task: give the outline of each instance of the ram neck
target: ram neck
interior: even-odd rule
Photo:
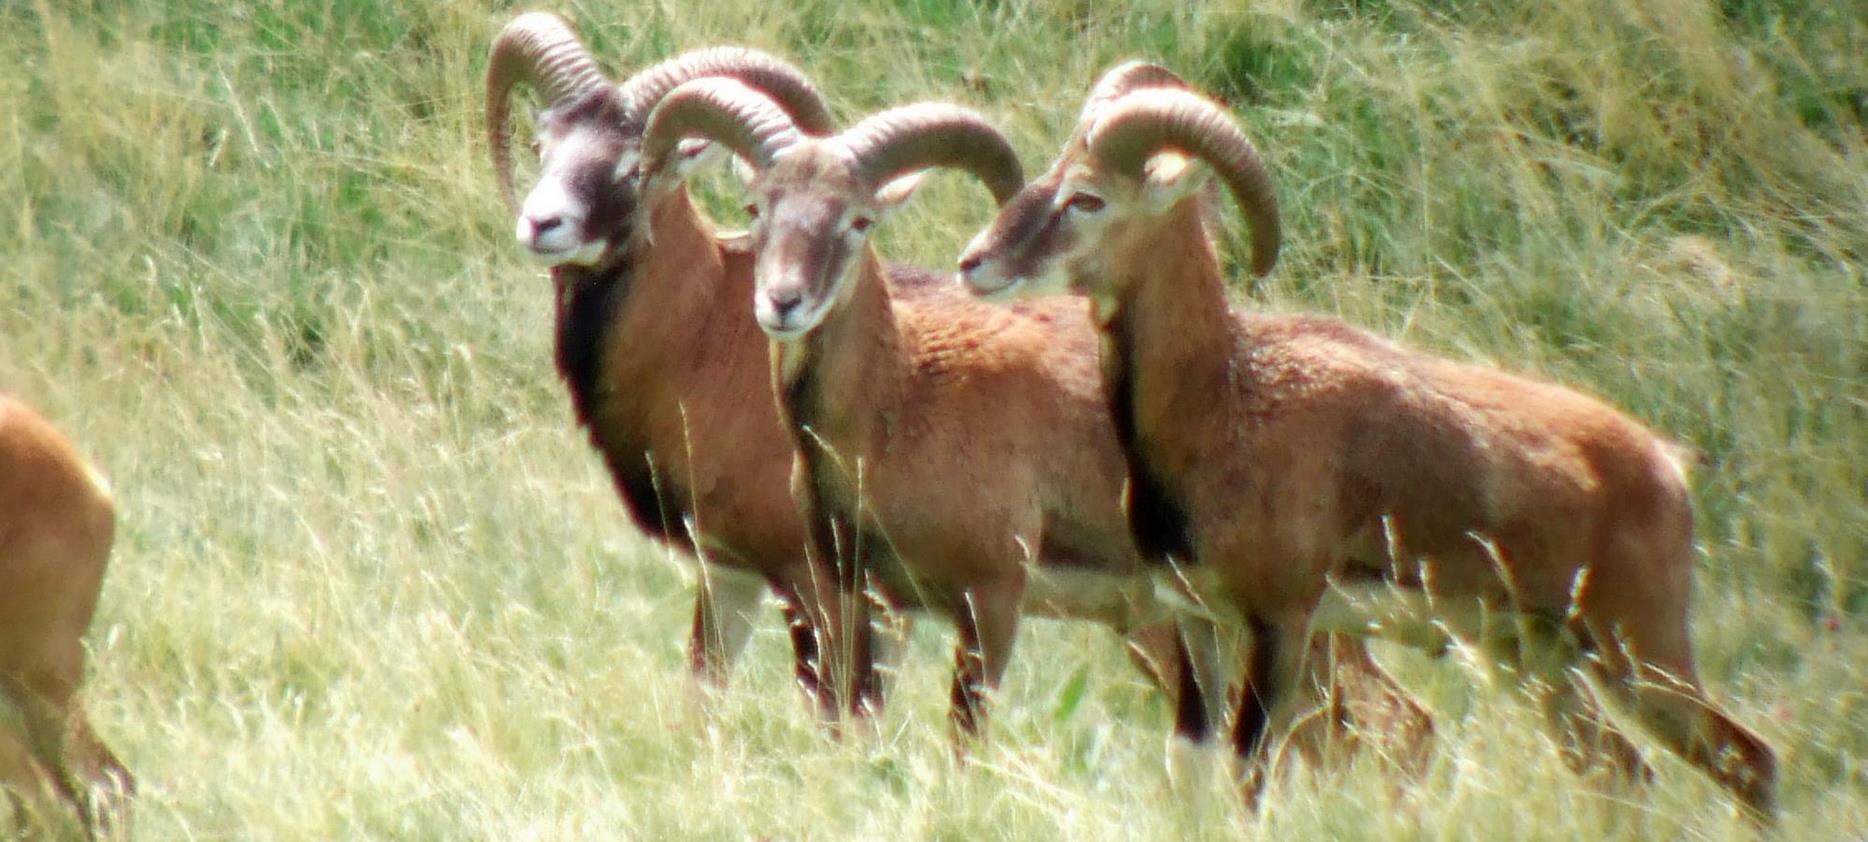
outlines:
[[[694,208],[684,190],[676,190],[658,203],[651,213],[652,240],[633,230],[622,246],[614,248],[594,267],[561,266],[552,271],[557,292],[557,363],[573,395],[580,421],[588,422],[599,383],[661,370],[666,363],[684,356],[679,352],[710,310],[714,298],[724,294],[718,282],[723,273],[710,225]]]
[[[866,456],[888,436],[887,419],[902,393],[907,364],[890,297],[883,282],[881,266],[872,253],[866,253],[848,301],[835,308],[817,328],[795,343],[774,343],[775,375],[785,419],[802,449],[828,449],[843,457]]]
[[[1221,273],[1195,200],[1188,200],[1145,240],[1151,245],[1127,265],[1113,266],[1122,294],[1099,317],[1104,343],[1102,358],[1105,392],[1131,472],[1130,525],[1144,554],[1159,560],[1169,556],[1188,562],[1194,561],[1185,497],[1186,477],[1201,464],[1211,443],[1201,433],[1211,423],[1226,424],[1213,413],[1225,406],[1235,343]]]
[[[659,475],[648,454],[657,447],[656,435],[679,401],[678,386],[696,362],[694,353],[715,297],[726,295],[722,257],[706,221],[693,209],[684,191],[676,191],[655,208],[653,245],[637,234],[595,267],[558,267],[552,271],[557,293],[555,360],[570,394],[576,418],[603,457],[619,493],[636,524],[652,535],[684,543],[687,539],[677,513],[670,515],[660,501],[683,498],[670,476]]]
[[[638,282],[630,289],[626,327],[652,332],[658,344],[678,348],[683,346],[665,341],[670,332],[693,331],[714,311],[716,302],[734,295],[719,282],[724,274],[720,252],[710,222],[695,208],[686,189],[677,189],[656,203],[650,212],[649,229],[652,239],[645,241],[639,232],[634,235],[630,250],[642,256]]]

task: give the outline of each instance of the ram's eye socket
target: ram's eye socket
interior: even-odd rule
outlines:
[[[850,221],[849,225],[852,230],[856,232],[861,233],[868,231],[873,224],[873,219],[866,216],[855,216]]]
[[[1101,211],[1106,205],[1105,200],[1092,194],[1086,193],[1075,193],[1067,202],[1065,206],[1068,209],[1086,213],[1093,213]]]

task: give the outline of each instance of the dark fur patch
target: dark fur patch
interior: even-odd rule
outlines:
[[[1205,743],[1211,736],[1211,724],[1208,720],[1204,694],[1194,667],[1193,659],[1185,635],[1177,633],[1175,638],[1177,666],[1179,671],[1178,694],[1175,724],[1175,734],[1196,744]]]
[[[685,530],[685,495],[664,476],[658,479],[646,454],[639,448],[618,442],[595,422],[600,402],[607,397],[600,391],[604,350],[611,337],[610,331],[628,296],[631,264],[626,254],[597,269],[565,266],[552,269],[558,293],[555,346],[556,365],[569,390],[577,423],[587,429],[592,444],[600,453],[629,515],[638,528],[653,538],[691,548],[691,538]],[[607,400],[627,399],[612,392]]]
[[[1173,560],[1183,564],[1196,564],[1185,510],[1150,465],[1138,448],[1134,404],[1133,342],[1120,318],[1109,327],[1115,346],[1115,359],[1105,361],[1107,374],[1105,387],[1112,416],[1129,470],[1129,503],[1127,511],[1130,528],[1139,550],[1145,559],[1161,565]]]
[[[1259,622],[1250,622],[1252,652],[1250,657],[1246,684],[1239,702],[1233,737],[1235,751],[1240,758],[1253,758],[1262,748],[1269,722],[1268,715],[1271,701],[1260,696],[1270,685],[1273,655],[1277,643],[1272,626]]]
[[[780,385],[779,401],[783,411],[785,425],[797,451],[804,454],[808,464],[816,450],[814,440],[804,431],[814,420],[819,400],[818,378],[813,362],[806,358],[795,367],[796,375]],[[812,334],[803,340],[805,344],[800,353],[814,356],[816,335]]]
[[[601,373],[602,344],[624,298],[628,285],[626,260],[619,265],[601,271],[569,266],[555,267],[552,272],[557,292],[555,351],[556,365],[570,392],[578,424],[589,427],[596,409],[597,389]]]

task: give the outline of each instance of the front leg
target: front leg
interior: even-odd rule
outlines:
[[[834,594],[834,590],[827,588],[822,594],[818,591],[810,563],[801,560],[774,576],[771,585],[780,600],[793,653],[795,678],[808,700],[830,719],[834,719],[836,711],[834,702],[826,706],[826,687],[822,669],[819,639],[822,624],[820,618],[823,607],[834,604],[834,599],[826,599],[824,594]]]
[[[885,696],[893,682],[900,677],[904,668],[909,638],[913,624],[913,618],[906,608],[872,577],[869,587],[870,604],[872,609],[871,635],[870,682],[864,692],[864,703],[872,715],[879,713]]]
[[[807,532],[807,560],[812,606],[809,613],[819,636],[819,705],[829,721],[836,721],[844,703],[852,717],[863,717],[880,702],[873,666],[873,633],[869,617],[869,603],[864,589],[864,561],[859,553],[854,522],[827,502],[827,497],[814,478],[810,459],[801,452],[794,461],[793,494]]]
[[[1225,683],[1219,665],[1219,645],[1218,630],[1211,621],[1191,616],[1182,616],[1176,619],[1175,642],[1178,678],[1175,735],[1196,745],[1206,744],[1223,719],[1226,693]]]
[[[1024,583],[1021,576],[996,582],[967,587],[955,615],[959,634],[950,715],[958,748],[967,740],[978,737],[983,727],[988,692],[997,689],[1008,666],[1016,634]]]
[[[1234,747],[1245,767],[1244,793],[1248,803],[1255,806],[1275,759],[1273,748],[1274,740],[1288,734],[1296,717],[1302,693],[1297,692],[1310,646],[1308,613],[1294,613],[1294,617],[1256,614],[1247,619],[1252,638],[1246,668],[1246,683],[1242,693],[1234,731]]]

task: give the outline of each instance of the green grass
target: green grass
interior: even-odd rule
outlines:
[[[1226,796],[1180,799],[1162,773],[1166,712],[1101,629],[1032,622],[1001,698],[990,744],[956,764],[945,747],[945,632],[921,627],[896,701],[873,738],[837,744],[821,734],[791,688],[777,612],[760,628],[728,694],[696,705],[682,653],[692,573],[629,529],[549,366],[549,284],[513,247],[479,128],[484,50],[512,10],[446,2],[20,1],[0,4],[0,54],[24,57],[0,82],[0,387],[42,408],[106,470],[121,502],[120,540],[94,631],[89,703],[103,733],[141,778],[138,835],[150,839],[971,838],[1744,838],[1748,832],[1709,783],[1670,757],[1645,795],[1610,797],[1567,774],[1528,706],[1457,665],[1383,649],[1384,658],[1440,715],[1441,743],[1424,781],[1398,792],[1376,763],[1284,780],[1256,819]],[[740,41],[791,56],[823,83],[843,119],[916,98],[967,101],[1003,121],[1034,169],[1055,152],[1093,75],[1120,57],[1159,58],[1233,106],[1275,168],[1290,244],[1278,272],[1239,293],[1266,308],[1327,310],[1422,347],[1535,373],[1598,393],[1703,452],[1696,642],[1713,692],[1780,748],[1785,839],[1868,834],[1868,58],[1868,4],[1587,0],[1568,4],[1382,2],[1236,3],[902,0],[624,4],[558,3],[614,73],[689,47]],[[944,266],[989,212],[978,189],[944,175],[879,236],[890,254]],[[731,225],[734,203],[715,179],[711,206]]]

